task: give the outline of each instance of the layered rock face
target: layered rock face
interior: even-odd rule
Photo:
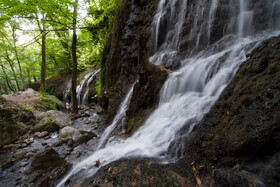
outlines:
[[[107,113],[108,121],[111,121],[116,113],[118,108],[128,89],[137,78],[138,76],[138,72],[137,68],[138,64],[139,51],[137,45],[137,37],[139,32],[150,33],[151,25],[155,11],[156,11],[158,0],[147,1],[139,0],[127,1],[122,9],[119,16],[117,16],[116,23],[114,31],[104,52],[103,59],[103,71],[104,94],[101,99],[100,102],[103,108],[107,109]],[[141,91],[143,84],[134,91]],[[146,50],[146,42],[142,50]]]

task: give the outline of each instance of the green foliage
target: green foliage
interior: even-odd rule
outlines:
[[[40,99],[36,105],[35,107],[43,110],[62,110],[64,108],[62,102],[54,96],[46,94],[47,93],[44,93],[40,94]]]
[[[58,89],[56,86],[47,86],[46,91],[46,93],[52,95],[56,95],[56,93]]]
[[[73,14],[74,0],[0,0],[1,9],[0,12],[0,83],[2,86],[2,93],[9,93],[18,91],[24,88],[23,84],[27,85],[39,79],[41,72],[42,57],[41,50],[42,41],[41,40],[42,34],[41,30],[45,28],[47,35],[46,47],[47,55],[47,65],[46,78],[50,78],[58,75],[62,73],[68,73],[72,71],[72,53],[71,49],[72,41]],[[104,68],[106,67],[101,67],[102,53],[113,27],[115,17],[123,4],[124,0],[79,0],[77,27],[83,29],[78,29],[77,55],[78,61],[78,71],[91,70],[93,66]],[[95,88],[97,93],[96,97],[100,94],[102,86],[101,81],[98,81],[98,86]],[[53,95],[56,91],[56,88],[48,87],[46,92]],[[20,62],[22,70],[22,77],[20,76],[21,72],[17,62]],[[87,11],[87,15],[83,14]]]
[[[2,126],[6,125],[6,122],[1,120],[0,121],[0,126]]]
[[[102,83],[101,79],[99,79],[96,84],[96,89],[95,87],[96,92],[95,97],[94,95],[93,99],[97,98],[100,94],[102,90]]]
[[[21,109],[26,110],[33,112],[33,107],[28,107],[24,104],[20,103],[18,105]]]

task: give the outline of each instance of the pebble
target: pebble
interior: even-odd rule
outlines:
[[[44,132],[40,132],[38,135],[38,138],[42,138],[48,135],[49,133],[46,131],[42,131]]]
[[[10,149],[14,147],[16,145],[12,144],[7,145],[3,146],[4,149]]]
[[[29,152],[24,156],[28,157],[32,157],[34,154],[30,152]]]
[[[26,162],[23,162],[19,165],[22,167],[24,167],[28,165],[30,163]]]

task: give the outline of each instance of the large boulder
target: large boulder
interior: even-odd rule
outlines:
[[[69,115],[66,114],[60,111],[54,110],[49,110],[51,111],[44,112],[38,115],[37,118],[38,120],[42,120],[44,118],[49,118],[54,120],[60,127],[64,127],[68,125],[71,121]]]
[[[9,105],[0,105],[0,147],[12,143],[18,139],[21,135],[25,134],[32,125],[34,125],[35,119],[35,118],[32,112],[21,108]]]
[[[56,121],[51,118],[46,117],[39,121],[39,123],[35,125],[35,126],[32,130],[32,132],[41,132],[45,131],[49,132],[49,133],[58,131],[60,128],[60,127]]]
[[[64,159],[60,157],[58,153],[51,148],[48,148],[48,149],[37,152],[34,156],[31,162],[31,167],[29,172],[30,172],[28,184],[33,183],[37,186],[55,186],[56,181],[64,175],[70,169],[71,165],[71,164],[67,163]]]
[[[63,140],[69,140],[78,141],[82,136],[82,134],[76,129],[72,127],[68,127],[70,126],[66,127],[65,127],[59,131],[59,138]]]
[[[49,168],[47,169],[52,169],[58,166],[67,164],[67,163],[64,159],[60,157],[56,151],[51,148],[48,149],[40,151],[35,154],[33,158],[31,163],[31,167],[35,170],[39,170]]]

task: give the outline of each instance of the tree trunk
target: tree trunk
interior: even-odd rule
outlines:
[[[7,88],[6,84],[3,84],[3,89],[5,94],[8,94],[9,92]]]
[[[18,80],[15,72],[14,69],[13,63],[10,58],[7,51],[6,52],[6,59],[8,62],[11,68],[14,78],[15,79],[18,90],[19,92],[20,90],[20,88]]]
[[[21,65],[19,58],[18,52],[16,44],[16,41],[15,28],[16,27],[12,26],[13,27],[12,31],[13,29],[13,39],[14,49],[18,65],[20,72],[20,76],[23,86],[24,91],[26,88],[23,75]]]
[[[46,88],[46,82],[45,84],[46,74],[47,61],[46,48],[46,38],[47,32],[45,31],[45,27],[43,23],[41,28],[41,24],[37,14],[36,15],[36,19],[38,26],[38,27],[40,30],[42,34],[42,56],[41,73],[41,77],[40,88],[40,92],[45,92]],[[44,19],[44,14],[43,17]]]
[[[28,84],[31,85],[32,84],[30,72],[30,69],[28,69]]]
[[[46,88],[46,82],[45,84],[46,74],[46,65],[47,67],[46,62],[47,62],[46,47],[46,34],[48,33],[43,32],[42,35],[42,58],[41,73],[41,77],[40,92],[45,92]]]
[[[14,89],[12,84],[10,82],[7,75],[4,67],[2,63],[1,65],[6,81],[7,85],[10,90],[15,93],[15,89]],[[8,91],[7,92],[8,94]]]
[[[72,50],[72,56],[73,66],[72,83],[72,103],[72,112],[76,114],[77,112],[78,114],[77,92],[76,94],[77,78],[77,58],[76,54],[77,36],[76,32],[77,14],[77,10],[78,0],[75,0],[74,10],[73,19],[73,33]]]

